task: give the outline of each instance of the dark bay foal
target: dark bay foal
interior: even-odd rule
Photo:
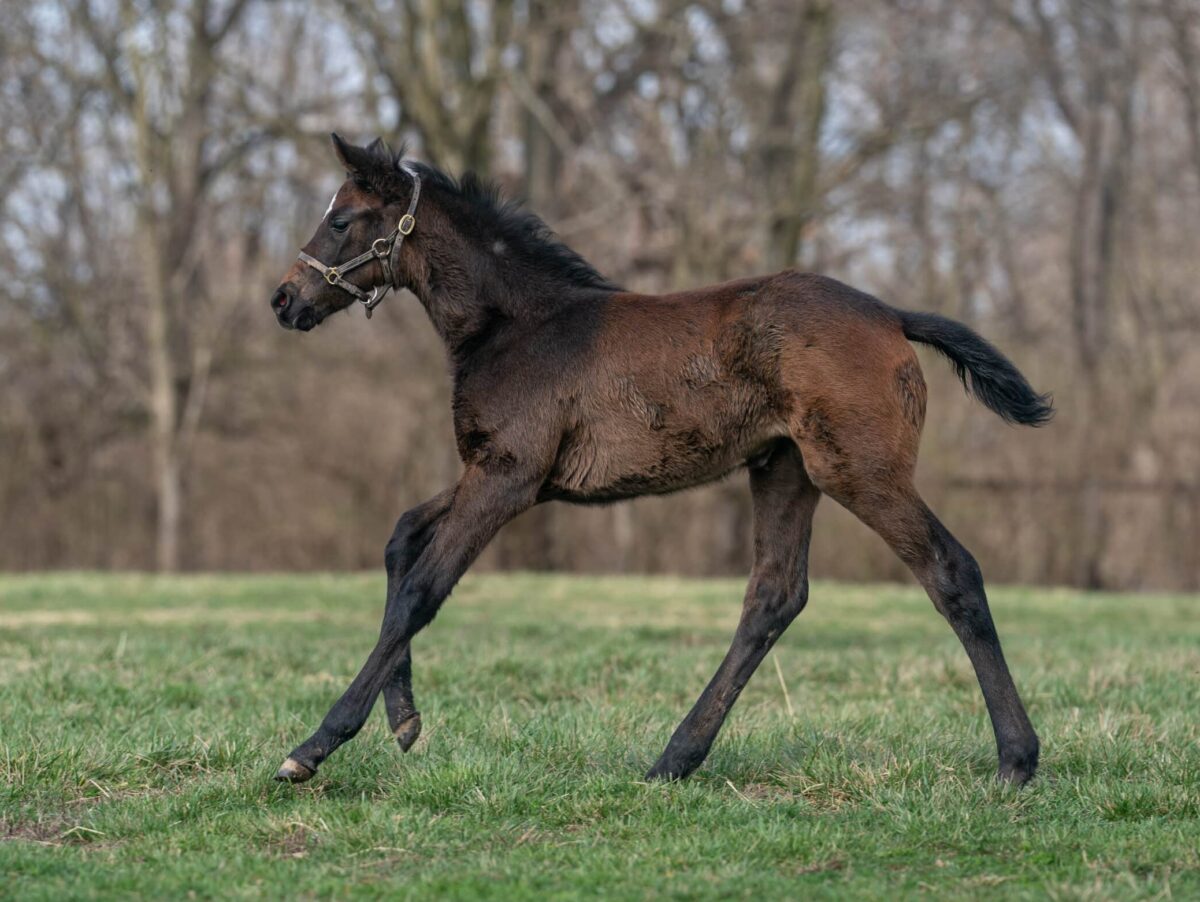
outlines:
[[[683,778],[700,766],[735,701],[760,662],[808,600],[807,558],[813,514],[821,494],[828,494],[880,534],[913,572],[962,642],[976,671],[997,740],[1000,778],[1020,784],[1034,775],[1039,744],[1007,668],[975,561],[921,500],[912,480],[926,407],[926,388],[910,340],[928,344],[945,355],[981,402],[1008,421],[1039,426],[1052,410],[1005,357],[969,328],[940,316],[898,310],[832,279],[789,271],[662,297],[623,292],[554,238],[535,216],[499,202],[494,192],[468,174],[459,184],[430,167],[403,162],[380,142],[361,149],[334,136],[335,150],[348,175],[313,237],[271,299],[280,324],[305,331],[358,300],[370,310],[390,287],[410,289],[421,301],[448,350],[454,380],[454,428],[464,469],[457,484],[402,515],[386,548],[387,604],[379,638],[365,665],[316,730],[284,761],[278,779],[306,781],[332,752],[358,732],[382,692],[393,733],[407,751],[422,726],[413,700],[410,641],[433,617],[464,571],[503,525],[534,504],[555,500],[590,504],[684,489],[748,467],[753,500],[755,562],[732,647],[647,777]]]

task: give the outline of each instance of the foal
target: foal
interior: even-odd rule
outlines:
[[[846,507],[883,537],[919,580],[960,639],[975,669],[995,733],[1001,780],[1022,784],[1036,771],[1039,744],[1005,663],[976,561],[925,505],[912,483],[927,390],[910,340],[927,344],[944,354],[979,400],[1007,421],[1038,426],[1051,418],[1051,406],[995,348],[962,324],[936,315],[898,310],[832,279],[792,270],[659,297],[621,291],[555,238],[537,217],[504,203],[470,173],[458,183],[429,166],[401,162],[380,140],[363,149],[333,136],[335,151],[348,176],[309,243],[270,300],[281,326],[307,331],[357,299],[371,311],[389,288],[408,288],[420,300],[445,344],[452,364],[454,429],[464,469],[457,484],[402,515],[386,548],[387,605],[378,641],[362,669],[316,731],[285,760],[277,779],[307,781],[331,753],[358,732],[382,692],[392,732],[406,752],[422,728],[412,693],[410,641],[433,617],[464,571],[503,525],[534,504],[553,500],[594,503],[680,490],[748,467],[754,508],[755,560],[736,635],[717,672],[647,775],[651,779],[685,778],[703,762],[728,713],[757,666],[808,600],[807,558],[813,514],[822,492]]]

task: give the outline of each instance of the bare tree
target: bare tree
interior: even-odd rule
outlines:
[[[423,151],[430,160],[455,171],[488,171],[491,160],[496,97],[502,80],[503,53],[512,35],[514,14],[513,0],[503,0],[483,6],[464,0],[403,0],[387,8],[365,0],[339,0],[341,7],[356,26],[355,38],[368,52],[374,66],[387,85],[389,96],[399,104],[400,126],[413,129],[420,138]]]
[[[0,186],[5,225],[0,230],[0,506],[0,566],[373,567],[393,518],[457,473],[441,353],[412,297],[393,296],[369,325],[351,312],[299,343],[273,326],[263,298],[340,179],[325,143],[328,130],[414,137],[413,154],[456,172],[475,167],[530,203],[577,249],[631,291],[665,291],[795,265],[823,270],[902,306],[938,309],[973,322],[1059,398],[1059,423],[1034,437],[978,421],[940,368],[927,368],[932,406],[922,486],[995,573],[1026,581],[1190,587],[1200,584],[1193,548],[1200,540],[1199,260],[1191,248],[1200,222],[1200,86],[1196,6],[1184,0],[987,0],[902,3],[751,0],[521,0],[487,5],[465,0],[338,0],[306,7],[255,0],[50,0],[50,4],[0,4]],[[689,494],[588,511],[549,507],[515,524],[488,555],[491,566],[739,572],[747,562],[744,483],[733,480]],[[828,576],[898,576],[889,556],[826,504],[813,567]]]
[[[147,410],[157,515],[155,535],[157,567],[169,571],[179,567],[185,500],[183,475],[202,415],[219,344],[229,337],[231,306],[238,298],[226,282],[232,272],[211,276],[207,268],[222,264],[212,256],[219,182],[289,119],[286,109],[245,126],[246,83],[235,78],[237,66],[228,51],[249,4],[244,0],[217,5],[207,1],[143,4],[130,0],[98,5],[86,0],[64,0],[61,10],[70,35],[39,61],[63,86],[91,106],[87,121],[103,138],[103,147],[81,148],[78,131],[64,144],[72,156],[61,161],[60,172],[70,187],[63,201],[85,236],[80,250],[94,260],[93,272],[104,272],[108,261],[95,258],[120,240],[108,222],[99,221],[88,198],[97,169],[86,166],[104,153],[123,163],[120,189],[130,201],[128,264],[120,267],[120,276],[135,271],[142,320],[136,325],[145,357],[107,361],[102,369]],[[109,336],[96,336],[94,318],[81,312],[87,291],[77,286],[59,292],[75,333],[94,358],[108,353]],[[51,36],[41,35],[37,43],[49,47]]]
[[[1192,162],[1198,180],[1200,180],[1200,45],[1197,33],[1200,29],[1200,12],[1195,5],[1181,0],[1163,0],[1162,10],[1170,31],[1170,43],[1178,65],[1177,76],[1183,101]]]

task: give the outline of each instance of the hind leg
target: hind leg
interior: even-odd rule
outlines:
[[[923,502],[908,478],[883,478],[881,468],[857,469],[870,476],[853,477],[856,468],[844,464],[821,473],[821,464],[828,462],[827,449],[812,447],[817,484],[883,537],[911,570],[962,643],[977,676],[994,731],[998,750],[1000,779],[1020,785],[1032,778],[1038,764],[1039,742],[1019,696],[1005,660],[989,608],[980,570],[974,558],[950,533]],[[804,447],[805,461],[809,460],[810,448]]]
[[[806,402],[796,408],[789,426],[810,477],[819,489],[843,505],[884,538],[914,574],[962,642],[979,681],[997,741],[1000,778],[1018,784],[1026,782],[1036,770],[1039,745],[1004,658],[988,605],[979,568],[971,554],[952,536],[922,501],[912,482],[926,406],[926,389],[915,354],[898,328],[867,330],[861,324],[845,331],[858,345],[823,359],[819,378],[803,368],[804,357],[787,358],[786,380]]]
[[[732,645],[707,688],[672,736],[665,751],[647,775],[647,779],[679,779],[687,776],[703,762],[725,719],[752,674],[783,631],[806,605],[808,589],[807,564],[812,518],[820,494],[807,476],[794,444],[781,445],[764,465],[750,469],[754,512],[755,564],[745,596],[742,615]]]

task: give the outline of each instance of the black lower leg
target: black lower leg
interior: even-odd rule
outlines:
[[[1018,784],[1028,781],[1036,771],[1039,753],[1039,742],[1016,688],[1004,656],[988,603],[980,570],[974,558],[926,508],[931,554],[923,556],[913,567],[935,606],[946,619],[960,640],[974,668],[991,721],[997,745],[1000,779]]]
[[[398,637],[382,637],[359,674],[330,710],[314,733],[292,751],[276,775],[277,779],[292,782],[302,782],[312,777],[322,762],[340,746],[358,733],[383,687],[383,683],[388,674],[387,659],[395,653]]]
[[[317,731],[293,750],[277,775],[278,779],[299,782],[311,777],[323,761],[339,747],[357,734],[365,722],[376,700],[388,682],[396,677],[400,662],[413,636],[431,620],[449,591],[449,587],[433,589],[412,582],[410,577],[389,607],[378,642],[355,679],[326,715]]]
[[[808,479],[796,448],[789,444],[779,447],[763,466],[751,470],[755,520],[755,565],[745,598],[742,616],[731,647],[708,686],[672,736],[662,755],[647,775],[647,779],[679,779],[687,776],[703,762],[735,701],[773,644],[807,603],[807,560],[812,518],[820,494]]]
[[[448,509],[454,493],[448,491],[405,513],[398,521],[385,551],[385,566],[388,577],[387,599],[389,608],[395,604],[402,582],[428,543],[432,529]],[[412,683],[412,654],[410,642],[404,649],[394,670],[383,689],[383,694],[389,727],[402,751],[407,752],[419,737],[422,726],[420,714],[415,705]]]
[[[993,727],[998,749],[1000,779],[1019,784],[1028,781],[1036,771],[1039,754],[1039,741],[1020,698],[1005,659],[986,597],[981,573],[974,559],[930,514],[935,529],[946,548],[945,565],[938,570],[936,603],[962,643],[976,672]]]
[[[748,601],[731,648],[713,678],[689,713],[676,729],[663,753],[647,774],[647,779],[680,779],[689,775],[704,761],[729,712],[752,675],[777,639],[804,606],[807,599],[807,584],[793,594],[785,594],[779,586],[763,584],[754,590],[754,602]]]
[[[411,657],[411,641],[403,652],[400,662],[383,691],[389,726],[402,751],[407,752],[419,737],[422,725],[420,714],[415,705],[412,686]]]
[[[394,687],[398,712],[411,705],[411,638],[430,622],[467,567],[502,525],[535,501],[537,483],[519,470],[496,477],[479,469],[467,469],[453,492],[445,493],[445,510],[438,515],[414,561],[390,594],[379,639],[362,669],[325,717],[317,731],[294,750],[277,774],[277,779],[299,782],[310,778],[325,759],[360,730],[380,693],[388,686]]]

